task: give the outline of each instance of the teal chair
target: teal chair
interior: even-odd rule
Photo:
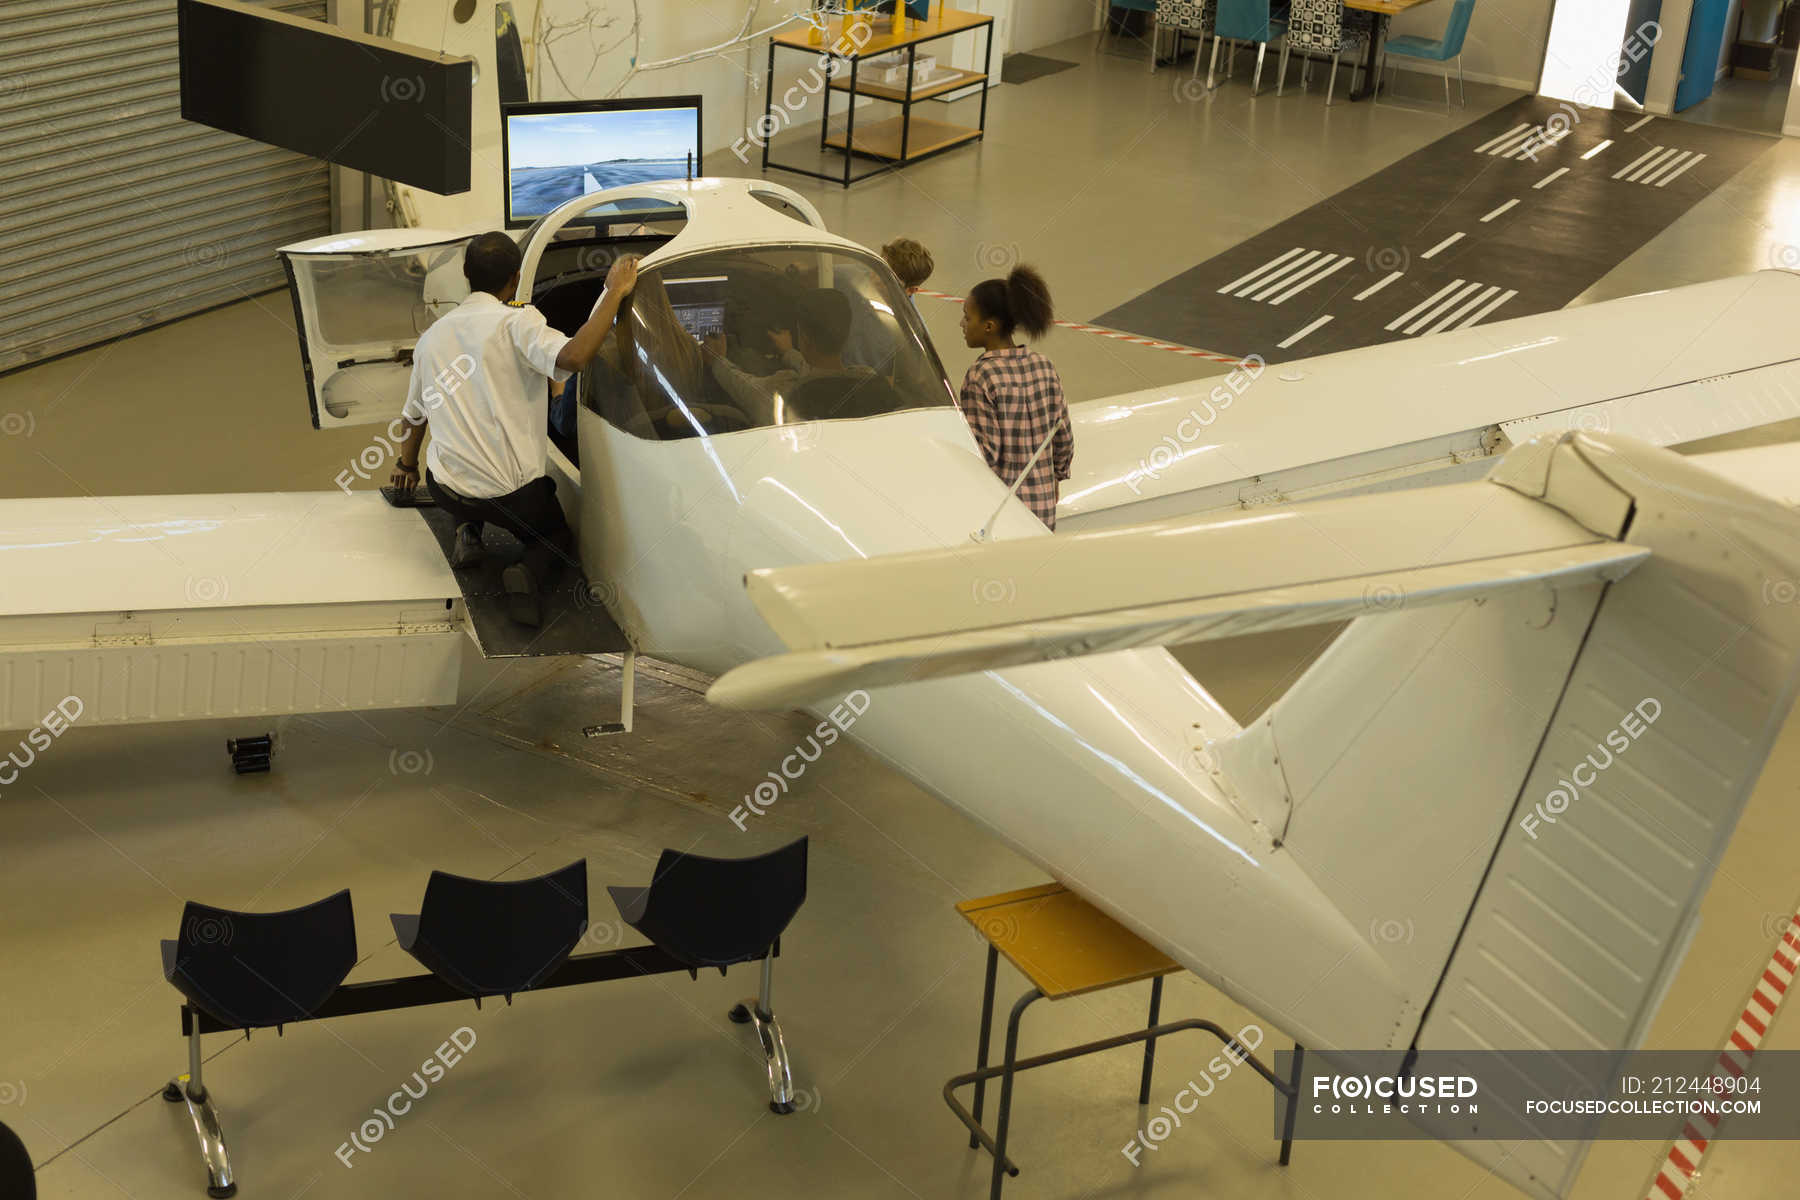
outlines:
[[[1450,109],[1449,60],[1456,59],[1459,102],[1466,106],[1462,72],[1462,52],[1476,0],[1455,0],[1444,35],[1435,42],[1412,34],[1389,39],[1385,44],[1378,79],[1383,78],[1388,55],[1392,54],[1443,64],[1447,113]]]
[[[1259,93],[1261,71],[1269,44],[1286,33],[1287,26],[1285,6],[1278,16],[1272,9],[1271,0],[1218,0],[1214,27],[1215,41],[1209,66],[1207,88],[1214,88],[1220,41],[1233,42],[1231,53],[1235,53],[1235,43],[1241,41],[1259,44],[1253,83],[1253,96]]]

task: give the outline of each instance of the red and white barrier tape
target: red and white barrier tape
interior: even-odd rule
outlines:
[[[1133,344],[1167,351],[1189,357],[1236,364],[1242,362],[1240,358],[1197,349],[1100,326],[1056,319],[1053,323],[1057,327],[1096,335]],[[917,294],[961,304],[962,297],[921,288]]]
[[[1790,921],[1743,1007],[1739,1019],[1717,1061],[1714,1074],[1743,1076],[1800,969],[1800,911]],[[1644,1200],[1681,1200],[1693,1183],[1720,1124],[1720,1117],[1711,1113],[1694,1116],[1685,1126],[1682,1135],[1668,1149]]]

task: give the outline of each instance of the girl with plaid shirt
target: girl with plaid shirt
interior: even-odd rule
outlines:
[[[961,326],[966,345],[984,351],[969,370],[961,387],[959,405],[989,465],[1009,488],[1054,429],[1054,436],[1018,488],[1018,497],[1053,531],[1061,480],[1069,478],[1073,452],[1073,437],[1059,375],[1046,357],[1012,341],[1016,330],[1035,340],[1049,329],[1054,315],[1047,287],[1037,271],[1020,264],[1004,279],[990,279],[977,284],[964,301]]]

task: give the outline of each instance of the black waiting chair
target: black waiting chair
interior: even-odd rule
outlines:
[[[419,915],[393,914],[391,918],[400,946],[440,979],[479,1002],[484,996],[510,995],[537,987],[564,965],[585,933],[588,920],[587,868],[583,859],[551,874],[520,881],[485,881],[434,871],[430,877]]]
[[[312,905],[275,913],[247,913],[188,902],[184,908],[178,940],[161,942],[164,977],[183,994],[193,1012],[186,1023],[189,1043],[189,1073],[170,1082],[163,1094],[166,1100],[187,1103],[209,1176],[208,1196],[229,1197],[237,1191],[215,1106],[202,1081],[201,1013],[227,1028],[264,1028],[306,1019],[332,996],[357,960],[353,909],[349,890],[343,890]]]
[[[246,914],[189,901],[185,906],[178,940],[161,942],[164,976],[192,1005],[226,1027],[248,1030],[282,1025],[308,1016],[336,990],[357,960],[353,910],[348,889],[313,904],[284,912]]]
[[[7,1200],[35,1200],[36,1194],[34,1168],[28,1151],[16,1133],[4,1124],[0,1122],[0,1196]]]
[[[786,1113],[794,1111],[791,1069],[782,1034],[772,1012],[772,966],[779,939],[806,898],[807,841],[805,837],[765,855],[742,859],[722,859],[664,850],[649,887],[608,887],[623,920],[693,972],[702,966],[719,968],[760,959],[763,963],[760,996],[737,1005],[729,1015],[734,1022],[754,1024],[765,1053],[773,1112]]]

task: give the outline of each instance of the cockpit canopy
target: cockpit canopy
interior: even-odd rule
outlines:
[[[670,440],[831,419],[858,418],[953,403],[951,388],[910,299],[884,265],[866,252],[814,246],[760,247],[699,252],[644,269],[615,329],[582,380],[582,402],[616,427],[647,440]]]

